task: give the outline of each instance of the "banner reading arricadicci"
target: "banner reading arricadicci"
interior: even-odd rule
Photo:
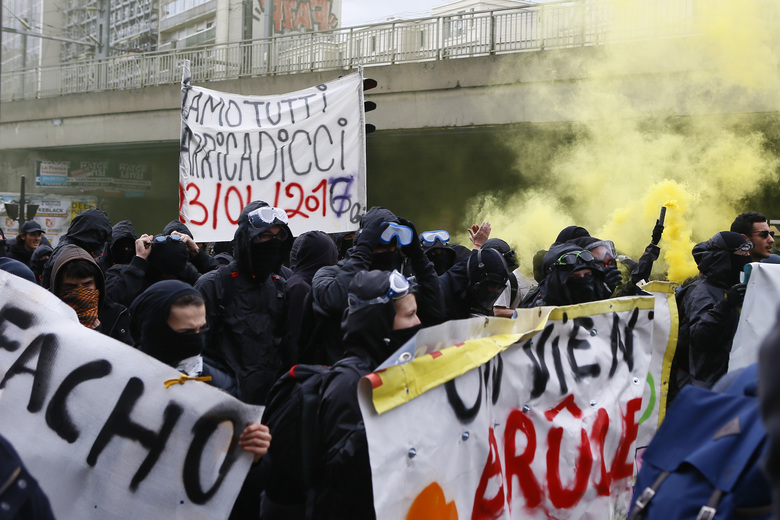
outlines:
[[[182,125],[180,155],[179,212],[181,220],[192,230],[196,241],[231,241],[241,209],[252,200],[262,200],[287,212],[294,235],[315,229],[331,232],[354,230],[365,210],[366,199],[365,132],[363,105],[362,71],[300,91],[280,95],[242,96],[190,85],[188,69],[186,66],[182,84]]]

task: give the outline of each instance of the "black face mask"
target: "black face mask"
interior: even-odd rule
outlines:
[[[119,239],[110,250],[115,264],[128,264],[133,258],[135,256],[134,241],[124,240],[126,239]]]
[[[495,282],[485,282],[483,281],[472,286],[469,290],[470,315],[475,316],[493,316],[493,305],[502,293],[505,287]]]
[[[730,280],[731,286],[735,284],[740,283],[740,277],[739,273],[743,272],[745,266],[752,261],[751,257],[748,255],[738,255],[732,253],[730,256],[731,269],[730,270]]]
[[[452,267],[453,263],[451,258],[447,255],[443,254],[436,254],[432,256],[431,261],[437,274],[441,275],[448,271]]]
[[[392,330],[390,333],[390,341],[388,345],[388,355],[390,355],[412,338],[417,332],[422,329],[422,323],[406,329]]]
[[[595,280],[594,276],[583,276],[585,277],[574,278],[570,277],[566,282],[566,286],[570,295],[572,304],[589,302],[596,300],[595,291]]]
[[[340,247],[338,253],[338,258],[343,259],[346,255],[347,251],[354,245],[354,241],[353,237],[348,239],[342,239]]]
[[[175,332],[167,325],[154,332],[154,338],[142,338],[142,343],[144,352],[169,365],[175,367],[183,360],[201,354],[205,346],[205,332],[190,334],[183,334]]]
[[[282,242],[276,239],[272,239],[260,243],[253,241],[250,247],[250,253],[252,268],[252,273],[255,277],[256,281],[263,282],[279,267],[281,259],[281,254]]]
[[[151,247],[151,250],[148,261],[153,269],[164,275],[171,276],[178,276],[184,269],[188,260],[188,254],[187,249],[183,242],[169,240],[164,242],[154,242]]]
[[[385,271],[400,270],[403,259],[400,252],[396,250],[391,250],[373,254],[372,257],[371,270],[381,270]]]

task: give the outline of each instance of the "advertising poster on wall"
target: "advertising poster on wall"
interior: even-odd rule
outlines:
[[[66,233],[72,219],[83,210],[97,207],[97,198],[86,196],[59,196],[32,194],[28,194],[26,198],[26,205],[37,205],[38,209],[33,220],[39,223],[43,229],[46,237],[55,247],[58,243],[59,237]],[[19,193],[0,193],[0,226],[8,242],[18,234],[18,221],[12,220],[8,215],[5,209],[5,203],[19,202]]]

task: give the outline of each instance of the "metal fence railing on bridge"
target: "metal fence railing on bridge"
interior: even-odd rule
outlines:
[[[2,71],[1,101],[49,97],[70,94],[146,87],[180,82],[182,60],[190,60],[193,83],[259,76],[288,74],[410,62],[450,59],[556,48],[597,45],[636,40],[685,36],[694,32],[695,0],[638,0],[631,2],[616,0],[575,0],[515,8],[458,14],[246,41],[111,57],[16,71]]]

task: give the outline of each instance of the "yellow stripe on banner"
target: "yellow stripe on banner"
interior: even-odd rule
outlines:
[[[550,315],[549,319],[559,321],[563,319],[564,314],[570,319],[588,316],[618,312],[628,311],[638,308],[641,310],[653,310],[655,298],[651,296],[633,296],[629,297],[613,298],[594,302],[558,307],[554,308]]]
[[[469,340],[460,345],[449,347],[413,360],[409,363],[390,367],[384,371],[367,376],[373,385],[373,402],[377,412],[381,414],[405,403],[429,390],[447,382],[475,368],[484,364],[511,345],[535,334],[538,331],[530,331],[526,334],[500,334],[484,338]]]
[[[658,425],[659,427],[665,417],[666,407],[670,378],[674,376],[671,372],[673,358],[676,352],[679,324],[679,314],[676,302],[676,291],[678,284],[672,282],[656,281],[652,281],[640,287],[649,292],[666,293],[670,316],[670,329],[669,338],[664,356],[662,368],[661,391],[658,416]]]

